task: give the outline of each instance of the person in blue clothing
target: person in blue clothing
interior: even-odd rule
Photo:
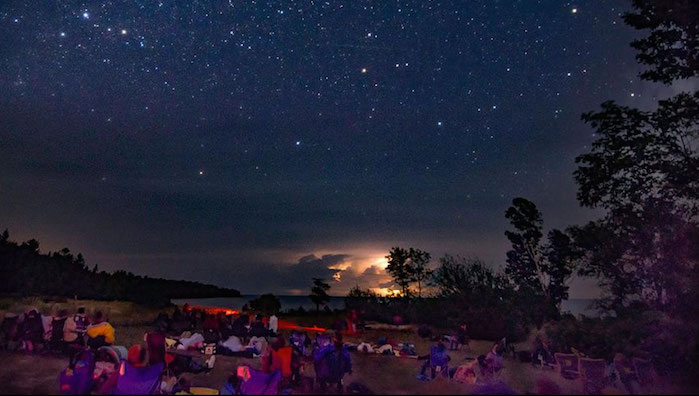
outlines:
[[[429,355],[419,356],[417,360],[426,360],[422,367],[417,379],[424,380],[430,380],[435,378],[439,373],[448,377],[448,363],[451,359],[447,352],[447,348],[444,343],[440,340],[437,344],[431,347]],[[427,369],[430,369],[430,378],[425,375]]]
[[[343,393],[343,379],[346,374],[352,375],[352,367],[351,358],[348,350],[343,343],[342,333],[338,332],[337,333],[333,344],[316,348],[313,355],[316,374],[316,378],[323,392],[328,385],[335,385],[338,393]]]

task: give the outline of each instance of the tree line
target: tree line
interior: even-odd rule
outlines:
[[[392,248],[387,258],[389,272],[405,301],[421,294],[426,280],[435,291],[436,301],[444,307],[439,311],[469,320],[489,321],[489,311],[497,310],[504,323],[512,316],[531,324],[553,323],[551,335],[563,348],[588,346],[590,350],[602,348],[606,352],[647,353],[667,370],[678,367],[697,367],[699,358],[699,276],[699,178],[699,91],[690,92],[681,92],[659,101],[653,110],[639,109],[609,101],[602,103],[599,110],[584,113],[580,118],[594,130],[595,139],[589,152],[576,157],[577,168],[573,175],[578,187],[577,198],[581,206],[601,210],[601,217],[587,223],[544,233],[542,214],[533,202],[517,197],[504,214],[512,227],[505,234],[511,244],[503,271],[493,271],[477,259],[443,256],[434,270],[429,267],[429,254],[418,249]],[[637,60],[648,68],[640,74],[640,79],[669,85],[699,78],[699,2],[643,0],[633,0],[633,10],[624,15],[625,24],[648,34],[630,43],[638,51]],[[603,317],[577,319],[560,315],[561,302],[568,298],[568,280],[575,274],[596,279],[604,295],[596,304]],[[371,291],[354,288],[348,297],[348,304],[378,299]],[[422,309],[422,315],[432,316],[435,311]],[[412,306],[429,304],[413,299]],[[511,331],[517,327],[506,323],[499,331],[509,327]]]
[[[217,287],[196,282],[180,280],[170,280],[140,276],[121,270],[110,273],[99,270],[97,264],[90,270],[80,252],[75,257],[67,247],[57,252],[41,253],[39,249],[39,242],[33,239],[20,243],[11,241],[7,229],[0,236],[0,294],[6,295],[29,296],[33,295],[106,300],[124,300],[150,305],[167,305],[172,298],[237,297],[241,294],[236,290]]]

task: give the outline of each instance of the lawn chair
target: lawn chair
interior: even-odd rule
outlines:
[[[441,348],[438,346],[432,346],[430,350],[430,360],[429,360],[432,379],[436,378],[436,376],[440,375],[448,378],[449,369],[448,366],[449,359],[446,348]]]
[[[636,393],[634,386],[639,384],[636,370],[631,361],[623,354],[617,353],[613,360],[616,377],[630,394]]]
[[[460,366],[456,369],[452,377],[452,380],[458,383],[469,384],[474,385],[477,381],[476,367],[478,367],[478,360],[472,359],[471,361]]]
[[[554,356],[559,367],[559,372],[563,378],[570,379],[575,379],[579,377],[579,367],[578,363],[579,359],[577,355],[571,354],[555,353]]]
[[[161,377],[164,367],[162,363],[144,367],[135,367],[131,365],[126,361],[122,361],[119,370],[118,378],[114,394],[123,395],[147,395],[157,393],[160,389]]]
[[[579,371],[581,380],[582,380],[584,392],[588,394],[599,394],[602,389],[608,384],[607,365],[606,361],[603,359],[579,358]]]
[[[653,384],[656,382],[657,374],[650,360],[643,359],[639,358],[633,358],[632,361],[633,366],[634,366],[638,381],[641,386],[648,386]]]
[[[241,379],[240,390],[240,394],[245,395],[274,395],[279,394],[281,385],[281,372],[278,370],[272,373],[266,373],[253,369],[248,366],[239,366],[237,369],[237,376]]]

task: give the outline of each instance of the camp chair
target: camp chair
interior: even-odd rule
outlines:
[[[574,379],[579,377],[579,367],[578,363],[579,359],[577,355],[571,354],[555,353],[554,356],[559,367],[559,372],[561,376],[567,379]]]
[[[657,374],[650,360],[643,359],[639,358],[633,358],[632,363],[635,369],[636,374],[640,385],[644,386],[648,386],[656,382]]]
[[[113,394],[126,395],[142,395],[155,394],[160,388],[160,381],[164,366],[161,364],[152,365],[141,368],[134,367],[124,360],[120,365],[117,384]]]
[[[59,318],[61,319],[53,318],[51,325],[51,332],[49,341],[49,345],[52,350],[57,351],[65,351],[65,346],[63,328],[67,318]]]
[[[452,380],[458,383],[471,384],[475,384],[477,381],[476,367],[478,366],[478,361],[473,358],[470,362],[457,367],[452,377]]]
[[[583,386],[584,391],[589,394],[597,394],[608,384],[607,367],[607,362],[603,359],[579,358],[579,371]]]
[[[614,358],[613,362],[614,364],[614,372],[613,374],[626,389],[629,394],[635,394],[634,384],[638,384],[638,379],[635,368],[631,360],[619,352]]]
[[[279,394],[281,382],[281,371],[276,371],[272,373],[266,373],[253,369],[248,366],[239,366],[237,370],[237,376],[241,379],[240,390],[240,394],[245,395],[274,395]]]
[[[443,349],[438,346],[432,346],[430,350],[430,360],[431,378],[434,379],[438,375],[440,375],[448,377],[449,370],[448,367],[448,356],[446,347]]]
[[[95,365],[93,373],[94,385],[94,389],[100,394],[106,394],[111,392],[115,384],[114,376],[116,375],[117,370],[120,366],[122,360],[126,359],[126,355],[122,355],[118,348],[111,346],[101,346],[95,353]]]

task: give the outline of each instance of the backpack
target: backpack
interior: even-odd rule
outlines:
[[[93,374],[95,366],[95,358],[93,352],[85,350],[77,357],[75,363],[71,362],[67,368],[60,373],[59,382],[61,394],[80,395],[89,394],[93,385]]]
[[[61,319],[53,319],[51,326],[51,335],[50,342],[57,343],[63,341],[64,334],[63,332],[63,328],[66,321],[66,317]]]
[[[86,317],[81,315],[76,314],[75,316],[74,314],[73,320],[75,323],[77,332],[82,333],[86,332],[88,326],[88,322]]]

